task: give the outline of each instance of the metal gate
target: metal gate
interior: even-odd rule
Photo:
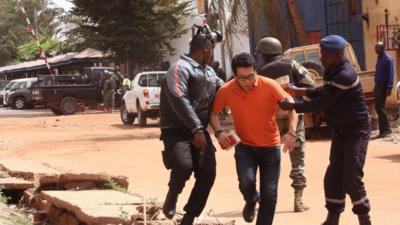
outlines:
[[[343,0],[324,0],[325,16],[325,21],[324,34],[326,35],[337,34],[342,36],[348,41],[352,44],[354,50],[357,56],[358,61],[362,70],[365,70],[365,62],[364,39],[363,28],[362,24],[362,20],[357,19],[361,17],[361,0],[357,0],[354,4],[352,10],[346,7]]]

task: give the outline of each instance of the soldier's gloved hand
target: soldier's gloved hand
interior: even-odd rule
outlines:
[[[195,149],[201,150],[205,147],[206,143],[206,138],[204,132],[204,130],[200,129],[195,132],[193,140],[192,139],[192,144],[197,148]]]
[[[387,88],[386,91],[386,96],[390,96],[392,91],[392,88]]]
[[[288,101],[288,99],[285,99],[279,102],[278,103],[281,109],[286,110],[293,110],[295,105],[295,104]]]

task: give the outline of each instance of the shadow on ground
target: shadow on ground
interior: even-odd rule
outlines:
[[[113,124],[110,126],[124,130],[140,129],[153,128],[158,128],[159,126],[158,122],[153,124],[149,124],[145,126],[147,127],[139,127],[138,124],[127,125],[121,124]]]
[[[400,154],[392,154],[394,155],[390,155],[375,157],[381,159],[389,160],[394,163],[400,163]]]

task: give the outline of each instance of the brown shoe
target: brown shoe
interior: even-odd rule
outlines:
[[[310,208],[303,203],[302,200],[303,193],[303,189],[296,189],[295,191],[294,208],[294,212],[303,212],[309,210]]]

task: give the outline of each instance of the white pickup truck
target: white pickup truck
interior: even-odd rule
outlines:
[[[130,125],[134,123],[136,116],[137,118],[139,127],[143,127],[146,126],[148,117],[153,118],[159,117],[160,91],[160,80],[166,73],[166,71],[150,71],[148,72],[144,72],[137,74],[133,80],[132,80],[130,89],[124,94],[121,108],[120,113],[122,122],[127,125]]]

